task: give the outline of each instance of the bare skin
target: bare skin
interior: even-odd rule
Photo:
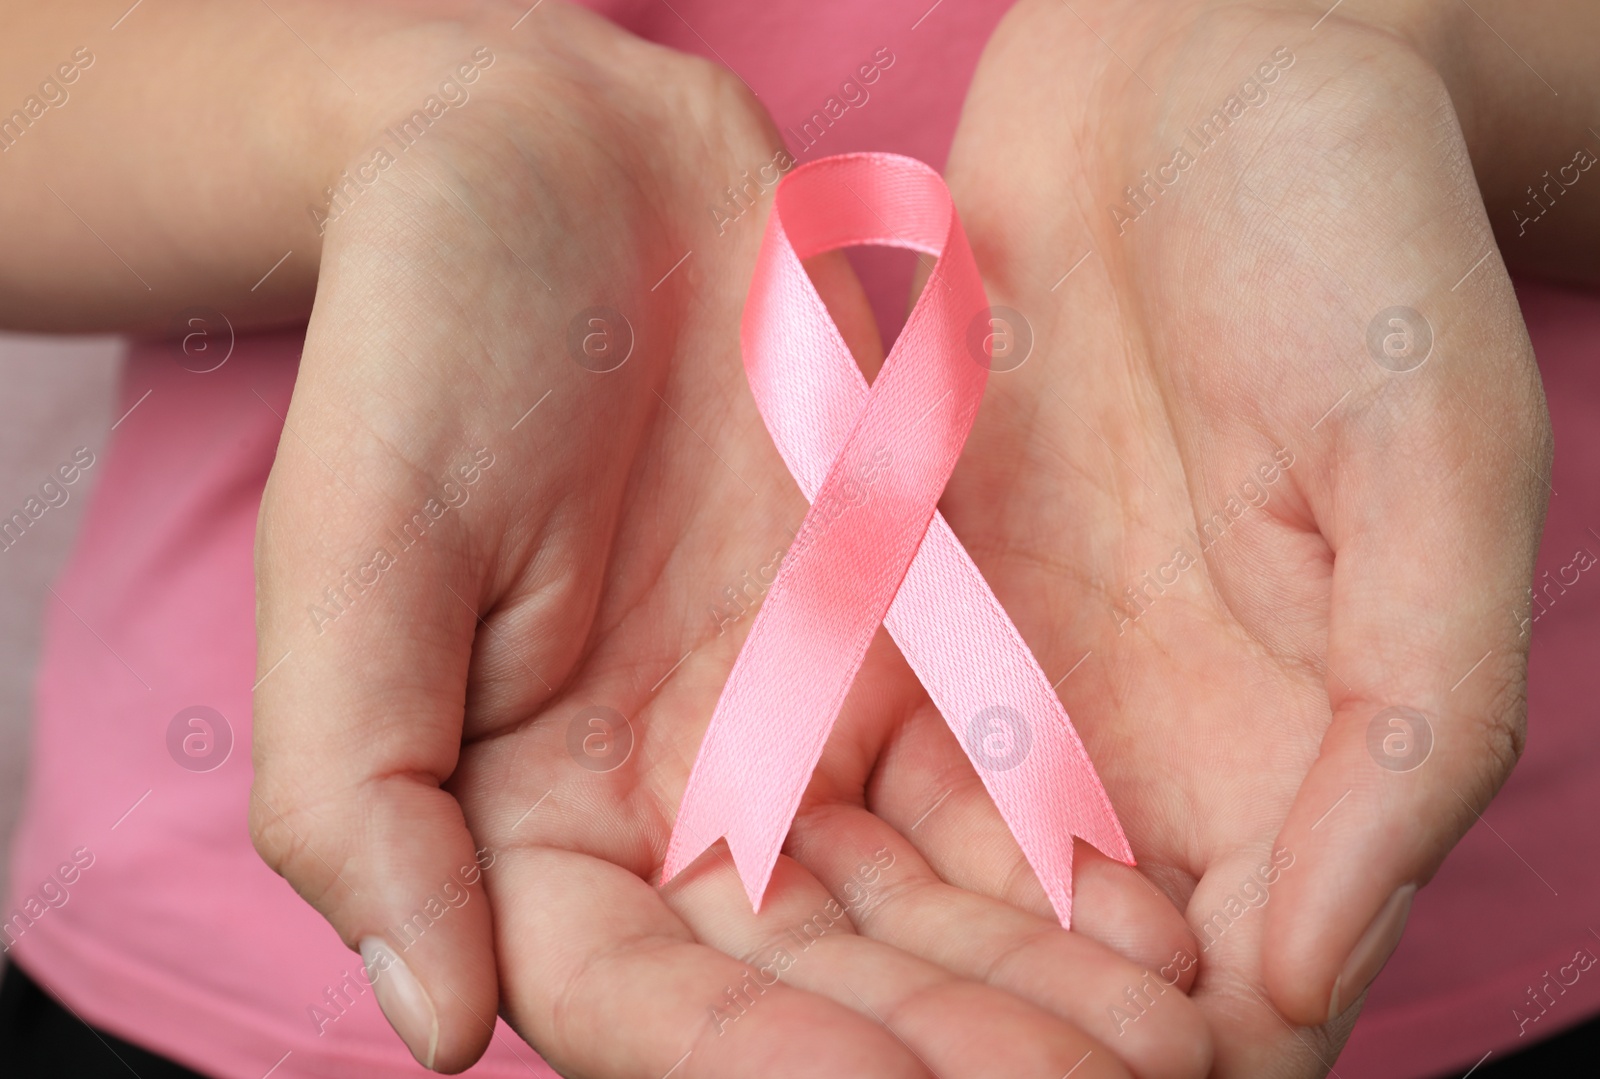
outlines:
[[[1332,987],[1356,939],[1395,888],[1424,881],[1504,776],[1520,743],[1523,649],[1514,620],[1537,535],[1549,440],[1536,378],[1499,259],[1491,257],[1460,295],[1448,287],[1490,244],[1476,173],[1509,260],[1581,277],[1594,271],[1571,242],[1512,246],[1494,200],[1565,136],[1566,100],[1530,121],[1478,86],[1503,83],[1510,60],[1472,44],[1430,4],[1342,11],[1308,38],[1301,9],[1220,4],[1022,4],[1001,28],[975,83],[948,173],[992,294],[1034,322],[1036,355],[1000,374],[943,507],[1050,672],[1084,664],[1061,685],[1151,877],[1080,850],[1075,932],[1060,931],[956,743],[887,639],[878,640],[812,786],[759,917],[716,854],[664,891],[652,885],[687,769],[749,617],[719,627],[708,609],[783,547],[805,508],[756,416],[737,356],[737,323],[765,206],[719,236],[705,207],[714,192],[779,151],[770,123],[733,78],[549,1],[513,32],[521,7],[274,5],[300,42],[267,17],[252,35],[206,5],[158,5],[99,37],[72,100],[7,151],[0,214],[19,241],[0,254],[7,324],[21,328],[155,330],[191,303],[224,307],[242,328],[311,317],[300,377],[257,534],[261,670],[290,657],[256,693],[256,845],[354,948],[394,925],[482,849],[495,858],[466,905],[404,955],[426,1004],[380,985],[380,1001],[415,1055],[441,1071],[463,1069],[484,1050],[495,1010],[566,1075],[806,1075],[1205,1075],[1246,1075],[1318,1075],[1350,1029],[1353,1007],[1328,1022]],[[1295,53],[1268,101],[1129,225],[1107,213],[1140,170],[1167,160],[1188,117],[1166,103],[1218,101],[1282,45]],[[331,623],[310,610],[482,449],[492,456],[463,505]],[[1282,448],[1293,453],[1269,493],[1139,615],[1112,606]],[[1395,303],[1425,311],[1438,336],[1429,363],[1404,375],[1376,367],[1363,340],[1372,312]],[[1437,740],[1425,769],[1377,769],[1365,740],[1374,705],[1394,700],[1429,714]],[[426,138],[376,172],[373,147],[485,44],[495,58]],[[1264,908],[1236,920],[1193,968],[1173,966],[1245,874],[1281,849],[1294,852]],[[15,13],[4,70],[49,71],[90,30],[26,8]],[[715,1010],[833,897],[848,910],[733,1022]],[[600,304],[628,318],[634,349],[615,371],[578,363],[569,340],[575,317]],[[868,370],[882,349],[843,261],[821,260],[812,274]],[[572,724],[597,705],[627,716],[633,744],[618,766],[569,746]],[[1584,71],[1568,14],[1555,4],[1532,20],[1547,78]],[[1131,1025],[1110,1009],[1163,968],[1175,982]],[[187,92],[163,75],[178,47],[199,82],[227,92]],[[350,192],[325,223],[308,213],[339,182]],[[1365,193],[1380,180],[1397,192],[1375,217]],[[1341,153],[1330,188],[1306,180]],[[1575,198],[1573,229],[1600,220]],[[1487,649],[1473,681],[1445,691]],[[1312,828],[1347,787],[1341,815]]]
[[[802,827],[855,869],[887,849],[870,917],[900,931],[892,945],[862,937],[846,915],[735,1020],[726,996],[806,913],[827,908],[835,867],[786,866],[758,918],[718,857],[665,891],[652,886],[690,761],[747,623],[722,634],[708,613],[722,586],[772,558],[805,509],[754,411],[737,357],[736,324],[762,223],[757,215],[720,237],[706,207],[720,178],[773,159],[780,144],[743,88],[717,69],[628,38],[588,15],[555,7],[546,53],[500,60],[472,103],[331,222],[298,387],[258,532],[261,653],[292,664],[258,691],[256,844],[356,948],[400,921],[478,848],[494,852],[484,894],[405,951],[404,964],[426,1002],[378,998],[419,1061],[454,1072],[482,1052],[496,1007],[542,1055],[571,1075],[622,1077],[680,1068],[688,1076],[1066,1073],[1202,1075],[1210,1041],[1178,978],[1161,1012],[1120,1038],[1105,1003],[1192,944],[1175,910],[1130,869],[1105,863],[1086,871],[1082,932],[1071,933],[998,900],[946,886],[877,814],[880,803],[906,801],[905,785],[873,779],[881,748],[926,699],[881,645],[802,810]],[[307,613],[320,596],[301,582],[336,581],[414,512],[476,447],[494,455],[467,504],[331,624]],[[569,330],[583,308],[621,312],[636,338],[624,364],[603,374],[575,360]],[[571,751],[569,730],[597,705],[627,717],[633,748],[614,770],[592,770]],[[962,910],[968,945],[950,950],[950,910]],[[853,283],[835,260],[831,290],[849,304]]]
[[[1429,20],[1375,27],[1351,11],[1315,27],[1300,11],[1239,4],[1083,5],[1023,2],[993,38],[971,90],[947,173],[996,303],[1021,311],[1037,342],[1024,367],[992,376],[984,412],[946,497],[947,513],[1050,670],[1083,665],[1060,689],[1104,774],[1144,867],[1182,906],[1204,949],[1195,995],[1216,1033],[1216,1075],[1322,1075],[1351,1031],[1366,987],[1398,940],[1406,907],[1507,776],[1523,744],[1527,638],[1521,622],[1543,519],[1551,444],[1542,389],[1456,111],[1471,112],[1480,139],[1502,119],[1472,94],[1449,88],[1419,42],[1459,30]],[[956,863],[932,859],[945,879],[986,891],[1008,876],[970,840]],[[978,834],[1004,835],[980,792],[969,789]],[[1518,254],[1568,276],[1594,273],[1595,264]],[[1387,307],[1422,312],[1382,326],[1374,354],[1367,329]],[[1593,199],[1572,205],[1566,228],[1592,228]],[[1432,335],[1432,346],[1407,355],[1394,332]],[[1208,118],[1234,94],[1244,110],[1220,125]]]

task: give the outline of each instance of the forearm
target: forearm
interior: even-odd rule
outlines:
[[[129,330],[166,328],[179,311],[196,305],[222,310],[236,327],[293,321],[310,311],[331,188],[392,119],[427,97],[486,41],[477,24],[481,6],[451,5],[461,19],[431,19],[432,5],[335,4],[301,0],[235,5],[179,0],[129,6],[129,0],[109,0],[72,6],[7,3],[0,52],[0,326],[38,330]]]

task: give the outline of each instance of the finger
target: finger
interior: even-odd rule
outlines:
[[[503,969],[511,973],[504,986],[503,1009],[512,1026],[558,1070],[595,1079],[630,1079],[671,1074],[676,1079],[745,1079],[753,1075],[783,1079],[877,1079],[932,1079],[931,1074],[890,1032],[829,999],[779,983],[768,986],[736,1023],[718,1022],[716,1010],[749,974],[749,965],[698,942],[653,887],[625,869],[583,854],[543,847],[525,847],[511,851],[498,863],[490,891],[502,932],[498,938]]]
[[[1365,406],[1355,405],[1337,422],[1327,488],[1311,494],[1319,525],[1334,554],[1326,679],[1334,718],[1277,841],[1297,858],[1285,877],[1283,902],[1268,909],[1265,946],[1267,984],[1283,1012],[1300,1023],[1325,1022],[1350,1008],[1398,944],[1416,888],[1427,882],[1506,777],[1521,750],[1525,716],[1528,587],[1543,516],[1549,455],[1548,423],[1528,344],[1503,270],[1486,265],[1473,301],[1448,297],[1430,310],[1437,354],[1421,368],[1384,376],[1378,392]],[[1482,417],[1492,411],[1499,432],[1485,433]]]
[[[863,1014],[899,1038],[933,1074],[978,1078],[1026,1075],[1127,1076],[1110,1052],[1074,1027],[1011,994],[955,976],[933,964],[875,940],[856,936],[842,905],[792,859],[780,858],[760,914],[754,913],[730,862],[708,859],[666,891],[666,900],[704,942],[732,955],[750,957],[745,978],[716,1013],[721,1030],[759,1008],[766,986],[777,982],[823,996]]]
[[[870,809],[903,835],[941,879],[959,888],[998,899],[1048,920],[1055,918],[1046,893],[954,733],[935,709],[925,706],[908,719],[880,761],[869,801]],[[1178,955],[1198,955],[1196,943],[1181,913],[1138,869],[1113,861],[1083,842],[1075,843],[1073,869],[1073,930],[1100,942],[1134,962],[1152,969],[1171,966]],[[1195,974],[1192,965],[1178,972],[1178,987],[1186,992]]]
[[[1211,1058],[1210,1039],[1199,1012],[1176,985],[1180,972],[1193,961],[1166,959],[1165,970],[1141,967],[1078,933],[1063,930],[1051,918],[1035,916],[1006,903],[946,884],[924,863],[913,846],[894,829],[863,808],[835,805],[803,807],[790,837],[790,853],[840,899],[858,932],[927,960],[954,973],[1015,994],[1072,1023],[1105,1046],[1144,1079],[1203,1076]]]

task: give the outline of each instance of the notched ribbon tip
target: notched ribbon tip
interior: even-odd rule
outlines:
[[[687,836],[710,834],[686,826],[681,812],[674,827],[662,868],[660,886],[664,887],[674,878],[697,862],[721,840],[725,841],[736,872],[755,912],[760,912],[766,890],[775,867],[779,850],[773,849],[758,835],[748,829],[740,829],[736,821],[731,828],[732,834],[717,832],[708,840],[689,840]]]

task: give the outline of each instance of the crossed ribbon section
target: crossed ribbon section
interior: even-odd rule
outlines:
[[[1074,836],[1127,865],[1135,862],[1111,803],[1053,687],[936,505],[970,432],[988,377],[987,351],[968,350],[970,328],[988,329],[987,296],[948,191],[937,171],[908,157],[868,152],[819,159],[788,174],[776,192],[742,320],[743,361],[759,412],[810,507],[752,625],[715,709],[682,799],[663,867],[663,885],[723,836],[756,911],[813,770],[879,624],[887,629],[964,748],[1047,893],[1063,927],[1070,927]],[[937,259],[914,309],[870,388],[801,263],[806,258],[854,244],[906,248]]]

